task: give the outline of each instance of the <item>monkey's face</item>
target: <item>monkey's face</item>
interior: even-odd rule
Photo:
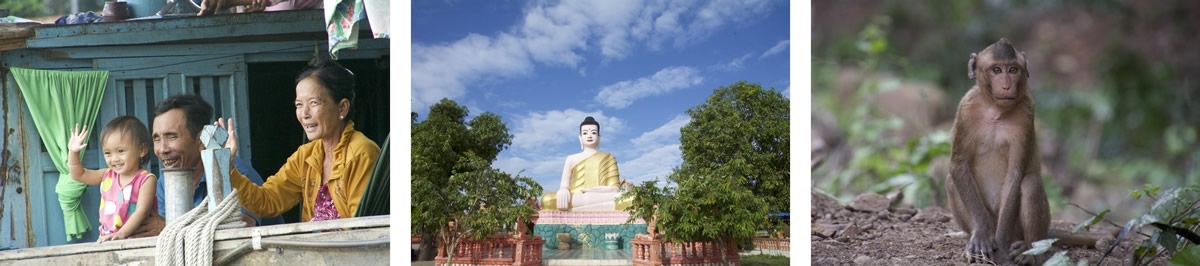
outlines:
[[[999,106],[1006,107],[1011,106],[1027,93],[1027,80],[1029,76],[1025,57],[1023,52],[1018,52],[1006,39],[1002,39],[996,43],[989,46],[978,54],[972,54],[969,63],[969,78],[977,80],[977,86],[986,91]]]
[[[984,69],[988,90],[995,101],[1002,106],[1008,106],[1015,102],[1024,90],[1024,67],[1014,63],[996,63]]]

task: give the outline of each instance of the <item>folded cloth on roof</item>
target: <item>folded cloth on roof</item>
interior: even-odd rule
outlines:
[[[27,105],[36,128],[50,158],[59,173],[58,182],[55,189],[63,212],[66,239],[69,241],[81,238],[92,227],[81,205],[81,197],[87,186],[74,180],[69,175],[67,164],[69,131],[75,124],[94,125],[108,79],[108,71],[58,71],[12,68],[12,72]]]
[[[92,11],[87,12],[77,13],[60,17],[55,21],[55,25],[85,24],[99,22],[103,22],[103,16],[99,14]]]
[[[342,49],[357,47],[358,33],[358,22],[366,18],[363,0],[332,0],[324,2],[325,10],[326,29],[329,37],[328,44],[331,58],[337,59],[337,52]]]
[[[390,15],[389,2],[388,0],[364,0],[366,15],[370,25],[374,38],[389,38],[389,27],[388,29]]]

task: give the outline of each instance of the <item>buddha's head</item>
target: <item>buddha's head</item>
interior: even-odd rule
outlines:
[[[580,125],[579,140],[582,148],[598,148],[600,141],[600,135],[599,124],[592,116],[587,116]]]

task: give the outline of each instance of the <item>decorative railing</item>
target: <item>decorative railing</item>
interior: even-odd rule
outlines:
[[[667,265],[740,265],[740,259],[735,242],[727,239],[722,246],[715,241],[671,243],[649,238],[641,235],[631,241],[633,255],[632,260],[632,265],[646,265],[650,266]]]
[[[500,234],[495,236],[479,240],[471,240],[467,239],[461,240],[453,252],[453,261],[449,261],[448,251],[449,243],[439,243],[437,256],[434,261],[436,265],[512,265],[516,266],[527,265],[542,265],[542,246],[545,241],[535,236],[510,236],[506,234]]]
[[[755,238],[751,241],[755,249],[768,250],[786,251],[790,251],[790,242],[788,239],[774,238]]]

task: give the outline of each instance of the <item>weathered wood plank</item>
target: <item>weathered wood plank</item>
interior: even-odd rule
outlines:
[[[250,239],[252,235],[253,230],[258,229],[264,237],[277,236],[285,236],[295,234],[305,234],[319,231],[343,229],[364,228],[381,228],[386,232],[390,224],[390,216],[372,216],[346,219],[256,227],[219,230],[214,234],[214,240],[220,241]],[[45,257],[51,257],[90,253],[118,252],[125,250],[147,248],[153,249],[157,241],[157,237],[149,237],[108,242],[103,244],[87,243],[5,251],[0,251],[0,266],[5,261],[20,260]]]
[[[324,33],[324,16],[321,10],[298,10],[300,11],[262,12],[196,17],[138,20],[118,22],[54,26],[46,26],[34,29],[34,35],[27,40],[27,47],[35,48],[145,44],[175,41],[301,33]]]
[[[34,23],[16,23],[12,24],[0,24],[0,52],[9,50],[18,49],[26,47],[26,38],[33,35],[33,28],[40,26],[42,24]]]
[[[0,24],[0,39],[22,39],[29,36],[33,35],[32,29],[42,25],[39,23],[9,23],[7,24]]]
[[[232,262],[237,265],[387,265],[390,245],[346,248],[329,248],[283,247],[270,248],[260,251],[250,251]],[[108,251],[31,257],[0,261],[0,265],[154,265],[157,250],[152,246]],[[305,234],[263,237],[267,239],[303,240],[314,241],[344,241],[385,239],[390,238],[389,228],[385,227],[379,227],[345,231],[309,233]],[[214,260],[249,241],[245,239],[228,239],[214,242]]]
[[[67,69],[89,69],[93,67],[92,60],[68,59],[50,59],[42,57],[43,50],[37,49],[17,49],[0,53],[0,62],[4,62],[7,66],[12,67],[30,68],[56,70]]]
[[[196,73],[231,72],[241,70],[243,58],[241,55],[228,55],[224,56],[172,56],[128,58],[95,59],[95,68],[110,71],[110,76],[162,75],[164,73]]]
[[[298,40],[294,41],[246,43],[217,43],[195,44],[168,44],[146,45],[124,45],[100,47],[75,47],[47,48],[46,56],[50,58],[67,58],[84,59],[159,56],[216,55],[227,54],[247,54],[281,52],[306,52],[311,54],[314,46],[327,47],[327,43],[323,40]],[[359,50],[389,49],[389,39],[359,39]]]

